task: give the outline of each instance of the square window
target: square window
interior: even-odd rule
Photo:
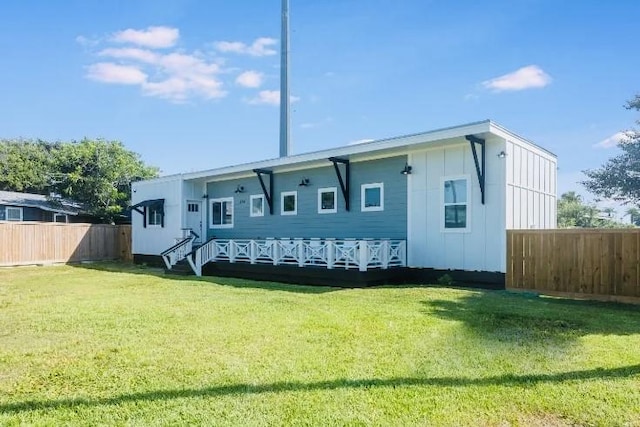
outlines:
[[[211,207],[211,219],[210,228],[233,228],[233,217],[234,213],[233,198],[210,199]]]
[[[7,206],[6,209],[6,220],[9,221],[22,221],[23,219],[23,211],[21,207],[11,207]]]
[[[148,209],[148,225],[151,226],[162,226],[163,215],[161,210],[157,207],[151,206]]]
[[[371,184],[363,184],[361,187],[361,211],[365,212],[368,211],[380,211],[384,210],[384,187],[383,183],[375,183]]]
[[[292,191],[288,192],[281,192],[281,215],[297,215],[297,191]]]
[[[264,216],[264,203],[265,199],[264,195],[250,195],[250,217],[260,217]]]
[[[318,190],[318,213],[337,213],[337,187],[332,187],[330,188],[322,188]]]
[[[54,217],[53,218],[54,222],[59,223],[67,223],[68,221],[68,217],[66,214],[54,213]]]
[[[469,231],[469,223],[468,219],[469,211],[468,203],[469,197],[469,192],[468,177],[456,178],[444,178],[442,181],[443,220],[442,225],[444,231]]]

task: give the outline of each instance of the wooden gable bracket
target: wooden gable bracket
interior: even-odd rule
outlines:
[[[464,137],[470,142],[471,147],[480,188],[481,194],[481,202],[484,206],[485,202],[485,170],[486,162],[485,158],[486,150],[486,144],[485,140],[472,135],[468,135]],[[482,157],[480,163],[479,161],[476,146],[478,143],[481,148],[481,153]]]
[[[253,171],[257,176],[259,180],[262,190],[266,200],[269,207],[269,211],[270,215],[273,215],[273,194],[274,182],[273,171],[264,169],[254,169]],[[263,179],[263,175],[269,175],[269,186],[268,191]]]
[[[348,159],[344,159],[335,157],[330,157],[328,160],[332,162],[339,182],[340,186],[345,202],[345,207],[346,211],[350,211],[350,163]],[[345,174],[344,179],[338,164],[342,164],[345,165]]]

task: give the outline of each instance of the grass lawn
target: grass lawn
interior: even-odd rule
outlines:
[[[167,277],[155,270],[107,264],[0,269],[0,425],[331,425],[640,425],[640,307],[553,299],[498,292],[428,287],[345,289],[293,286],[231,279]]]

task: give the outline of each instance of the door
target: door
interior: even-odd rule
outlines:
[[[199,236],[195,238],[194,242],[201,243],[203,238],[202,227],[202,201],[188,200],[186,206],[186,227],[191,229],[195,233]]]

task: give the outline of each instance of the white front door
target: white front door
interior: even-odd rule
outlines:
[[[197,200],[187,200],[186,207],[186,227],[191,229],[198,237],[193,241],[200,243],[203,241],[202,230],[202,202]]]

